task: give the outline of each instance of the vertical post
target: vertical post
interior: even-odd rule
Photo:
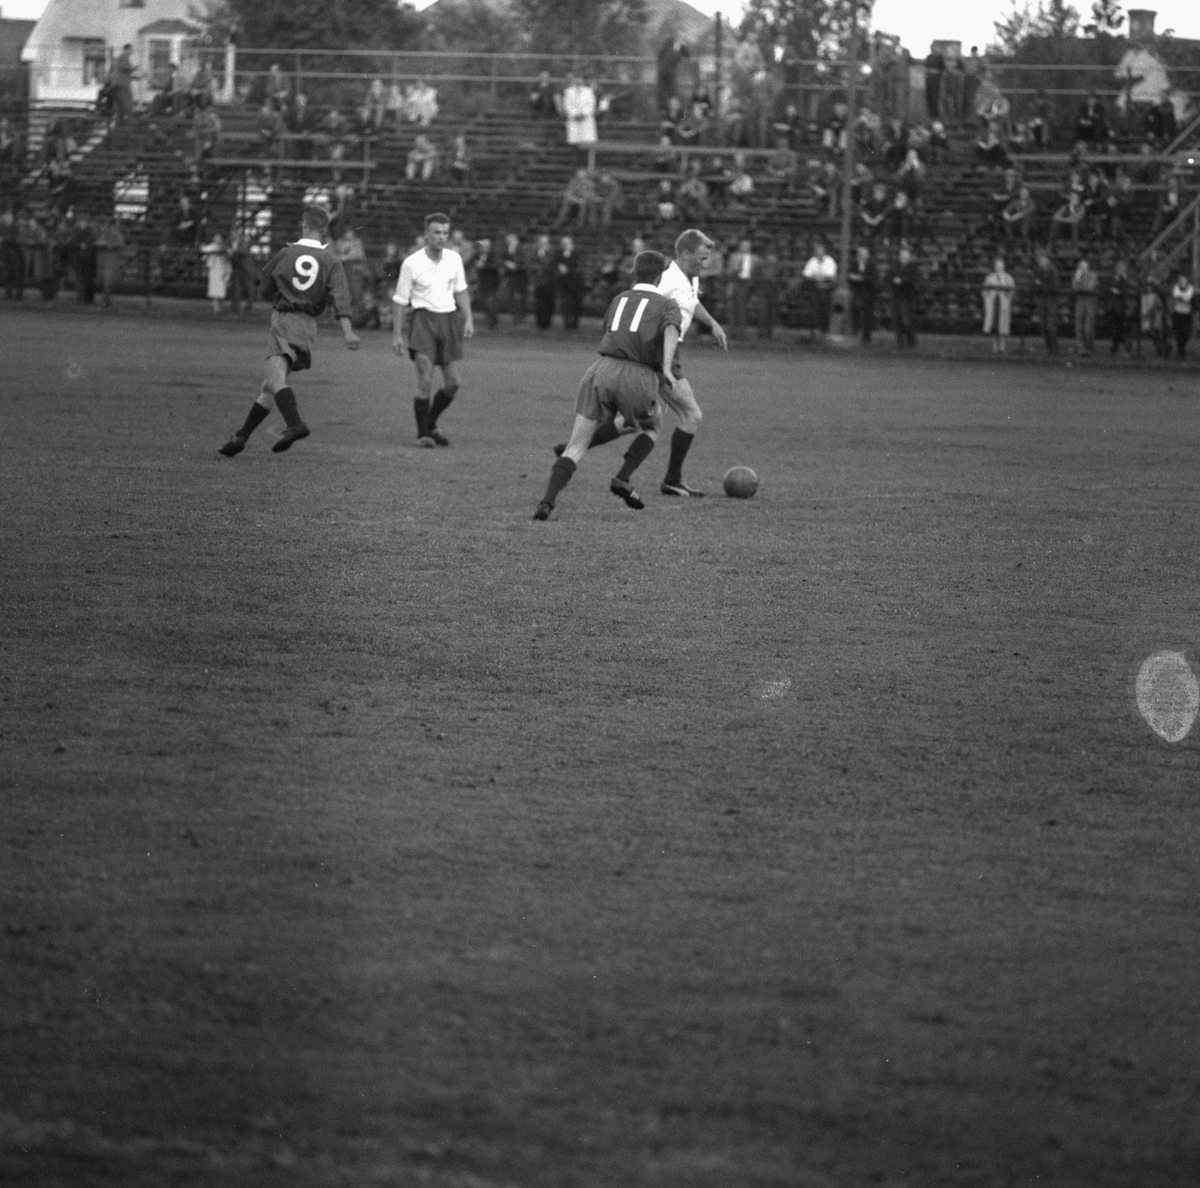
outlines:
[[[1192,276],[1193,284],[1200,276],[1200,204],[1198,204],[1193,213],[1192,261]]]
[[[836,339],[842,338],[849,332],[851,296],[847,280],[850,260],[852,224],[851,191],[855,161],[856,138],[855,133],[858,73],[857,38],[858,33],[857,0],[851,0],[849,40],[847,55],[847,88],[846,146],[843,159],[843,173],[841,181],[841,197],[842,201],[838,275],[833,301],[830,336]]]
[[[722,15],[719,11],[715,16],[714,37],[714,62],[715,74],[714,97],[714,109],[718,122],[723,115],[723,64],[724,42],[724,28]]]

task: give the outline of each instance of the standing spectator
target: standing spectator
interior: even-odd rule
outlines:
[[[567,234],[561,238],[558,252],[555,261],[555,281],[564,330],[578,330],[585,289],[585,278],[573,238]]]
[[[1164,94],[1156,105],[1147,112],[1145,119],[1145,129],[1148,140],[1161,149],[1174,140],[1178,133],[1178,122],[1173,102],[1168,95]]]
[[[313,135],[316,129],[316,121],[306,93],[298,92],[289,107],[286,116],[287,129],[296,139],[290,151],[293,156],[302,159],[309,159],[312,151]]]
[[[1044,151],[1051,145],[1053,138],[1049,101],[1044,88],[1039,88],[1035,97],[1030,118],[1026,122],[1027,129],[1032,145],[1036,151]]]
[[[487,328],[492,331],[497,328],[499,321],[498,314],[500,290],[500,253],[493,249],[493,242],[488,238],[481,238],[478,243],[473,269],[477,287],[478,303],[484,315]]]
[[[346,278],[350,299],[352,323],[362,324],[364,309],[364,292],[369,278],[367,264],[365,246],[352,225],[348,221],[339,220],[340,230],[337,238],[331,246],[330,251],[342,264]]]
[[[286,112],[290,104],[291,88],[289,81],[278,63],[272,63],[268,70],[265,99],[272,108],[281,115]]]
[[[408,181],[418,180],[429,181],[432,177],[438,161],[438,150],[426,134],[420,133],[415,136],[414,144],[406,156],[405,176]]]
[[[562,226],[574,213],[577,226],[583,226],[596,197],[593,172],[585,167],[581,167],[575,171],[564,190],[561,204],[554,226]]]
[[[388,112],[388,96],[381,77],[372,80],[366,96],[366,106],[371,127],[375,132],[379,132],[383,126]]]
[[[537,118],[552,118],[560,114],[560,102],[550,75],[548,71],[542,71],[535,85],[528,98],[531,113]]]
[[[1082,255],[1072,277],[1072,289],[1074,305],[1075,335],[1079,354],[1090,355],[1094,352],[1095,329],[1098,300],[1098,276],[1091,268],[1088,258]]]
[[[934,43],[924,63],[925,77],[925,93],[927,117],[931,121],[942,118],[941,91],[946,68],[946,59]]]
[[[1034,267],[1032,271],[1032,287],[1039,321],[1048,354],[1058,354],[1058,310],[1060,283],[1058,271],[1047,249],[1039,248],[1036,253]]]
[[[623,192],[619,181],[609,171],[603,171],[594,179],[595,201],[598,211],[601,226],[606,227],[610,225],[614,211],[621,209],[624,204]]]
[[[985,60],[980,57],[977,46],[971,46],[969,57],[963,63],[964,82],[963,95],[963,114],[969,117],[976,112],[976,103],[986,66]]]
[[[3,279],[4,294],[7,299],[22,299],[25,279],[25,257],[20,241],[19,223],[12,209],[7,209],[0,216],[0,275]]]
[[[1036,205],[1028,186],[1020,186],[1017,196],[1009,202],[1001,213],[1001,219],[1005,239],[1010,240],[1016,238],[1028,243],[1031,237],[1032,222],[1036,212]]]
[[[1169,304],[1172,327],[1179,358],[1186,358],[1187,346],[1191,336],[1196,300],[1196,290],[1187,272],[1181,269],[1178,273],[1175,284],[1170,293]]]
[[[132,84],[137,75],[132,59],[132,44],[126,43],[113,63],[110,78],[115,104],[115,113],[117,122],[124,122],[133,114],[133,101]]]
[[[964,110],[965,78],[964,64],[960,48],[947,61],[942,86],[942,100],[940,114],[941,119],[958,120],[962,118]]]
[[[916,348],[915,318],[920,282],[919,269],[912,252],[906,244],[902,244],[898,251],[897,262],[891,273],[894,324],[898,348]]]
[[[871,250],[864,244],[856,248],[847,278],[851,296],[851,322],[854,332],[861,335],[863,343],[869,347],[874,327],[878,282],[878,267]]]
[[[1152,231],[1152,235],[1156,237],[1163,229],[1171,224],[1178,216],[1182,207],[1182,201],[1180,191],[1180,181],[1177,175],[1172,174],[1167,179],[1164,190],[1157,207]]]
[[[830,321],[832,293],[837,279],[837,262],[827,253],[825,245],[820,239],[814,243],[813,253],[803,268],[803,279],[813,287],[816,328],[822,336],[828,333]]]
[[[450,164],[451,175],[459,185],[465,186],[470,184],[471,176],[471,161],[465,133],[460,131],[455,137],[453,152]]]
[[[403,89],[398,81],[393,79],[388,87],[385,101],[386,117],[387,122],[393,127],[399,127],[403,121],[406,107],[406,101]]]
[[[341,161],[345,155],[345,143],[348,132],[347,121],[338,108],[335,106],[330,108],[319,124],[318,142],[322,147],[327,158],[332,161]]]
[[[751,240],[744,237],[739,243],[736,250],[730,254],[725,266],[729,288],[730,320],[734,338],[742,338],[746,328],[749,300],[752,289],[760,274],[761,258],[753,252]]]
[[[1011,320],[1013,301],[1016,285],[1014,278],[1006,269],[1006,260],[998,255],[993,262],[993,270],[984,279],[982,292],[984,311],[983,332],[985,336],[995,332],[996,337],[992,347],[994,352],[1005,353],[1007,341],[1011,331]]]
[[[110,216],[101,220],[96,236],[97,258],[97,280],[101,294],[102,305],[106,308],[110,307],[113,288],[120,274],[122,257],[122,252],[125,246],[125,238],[118,220]]]
[[[242,230],[235,227],[231,234],[229,245],[231,269],[231,308],[234,313],[252,312],[257,281],[257,272],[248,235]]]
[[[232,267],[228,249],[223,235],[218,232],[210,243],[204,245],[200,249],[207,271],[207,296],[211,300],[214,315],[220,315],[227,296],[228,286],[232,273]]]
[[[551,326],[555,302],[556,264],[554,252],[549,234],[539,234],[530,259],[530,269],[533,293],[535,323],[539,330],[548,330]]]
[[[1076,122],[1075,135],[1076,141],[1088,145],[1094,152],[1106,144],[1109,138],[1109,133],[1107,117],[1103,106],[1096,94],[1092,92],[1087,97],[1081,108]]]
[[[704,221],[710,211],[710,199],[708,186],[701,175],[701,162],[693,156],[688,162],[688,176],[679,188],[678,199],[681,215],[686,223],[699,223]]]
[[[883,183],[874,183],[870,196],[859,211],[859,220],[862,232],[868,240],[873,240],[882,232],[890,207],[887,188]]]
[[[1106,310],[1111,331],[1111,354],[1116,355],[1123,344],[1128,352],[1132,350],[1132,344],[1129,333],[1129,320],[1131,289],[1128,264],[1123,258],[1116,263],[1113,275],[1106,291]]]
[[[1061,231],[1069,233],[1073,247],[1079,243],[1083,223],[1087,212],[1082,196],[1073,190],[1067,197],[1066,201],[1052,215],[1049,241],[1052,246]]]
[[[670,179],[664,178],[659,181],[655,205],[655,221],[659,224],[666,224],[674,222],[678,214],[678,210],[673,187]]]
[[[594,89],[575,74],[570,74],[562,98],[562,108],[566,123],[566,138],[568,144],[587,148],[597,142],[596,113],[596,98]]]
[[[758,338],[771,340],[778,317],[780,287],[783,279],[781,262],[778,250],[773,244],[769,244],[763,254],[755,288],[759,300],[760,312],[758,327]]]
[[[409,89],[406,102],[407,118],[420,127],[428,127],[438,115],[437,91],[425,79],[418,79]]]
[[[201,230],[199,219],[193,208],[191,198],[186,194],[181,194],[178,198],[172,226],[172,241],[176,247],[194,248],[199,241]]]
[[[508,233],[505,238],[505,245],[501,259],[504,301],[513,319],[513,325],[520,325],[524,320],[526,313],[528,290],[528,270],[526,249],[517,233]]]
[[[677,97],[678,81],[678,71],[680,63],[691,56],[686,44],[677,38],[673,37],[664,40],[657,53],[656,90],[657,103],[660,111],[665,111],[670,98]]]
[[[260,151],[263,157],[283,157],[283,145],[282,136],[286,129],[284,118],[280,111],[268,98],[263,104],[258,114],[257,127]]]
[[[71,268],[75,279],[76,301],[82,304],[94,304],[97,263],[96,231],[86,213],[81,215],[76,219],[72,233],[71,250]]]

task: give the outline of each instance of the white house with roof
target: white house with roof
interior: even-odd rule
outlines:
[[[135,81],[134,101],[141,101],[169,75],[169,65],[181,65],[186,47],[199,30],[186,19],[192,0],[50,0],[27,41],[21,58],[30,68],[30,98],[36,102],[68,106],[94,103],[112,59],[129,43],[139,76]]]

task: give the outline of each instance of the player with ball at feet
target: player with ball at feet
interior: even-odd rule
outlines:
[[[576,413],[570,438],[553,466],[545,493],[534,514],[534,520],[547,521],[562,490],[569,482],[600,426],[612,427],[618,414],[637,431],[610,486],[610,491],[632,509],[641,510],[645,505],[631,485],[632,475],[652,451],[661,424],[660,393],[665,400],[677,395],[679,382],[672,368],[683,318],[677,304],[656,289],[668,261],[659,252],[643,251],[634,259],[634,286],[613,299],[605,315],[605,329],[599,348],[600,357],[581,378],[576,401]]]
[[[280,250],[265,266],[261,280],[261,294],[273,305],[263,386],[242,427],[217,452],[226,457],[234,457],[244,449],[249,437],[268,415],[273,402],[284,418],[286,428],[271,448],[281,453],[311,433],[300,417],[294,392],[289,385],[290,372],[311,368],[311,353],[317,339],[317,319],[331,298],[348,348],[357,349],[360,342],[350,323],[351,302],[343,264],[322,244],[329,227],[329,215],[322,207],[308,206],[302,214],[302,238]]]
[[[403,260],[393,300],[394,308],[393,350],[401,358],[406,350],[416,369],[419,390],[413,404],[420,447],[449,446],[449,440],[437,430],[439,417],[448,407],[459,389],[459,381],[455,364],[463,357],[463,339],[473,337],[474,329],[467,281],[461,255],[446,246],[450,235],[450,217],[436,212],[425,217],[425,246]],[[443,385],[433,393],[434,367],[441,368]]]

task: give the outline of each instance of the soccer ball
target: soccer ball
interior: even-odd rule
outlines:
[[[758,477],[753,470],[745,466],[734,466],[727,471],[723,479],[723,486],[726,494],[731,498],[748,499],[754,495],[758,486]]]

